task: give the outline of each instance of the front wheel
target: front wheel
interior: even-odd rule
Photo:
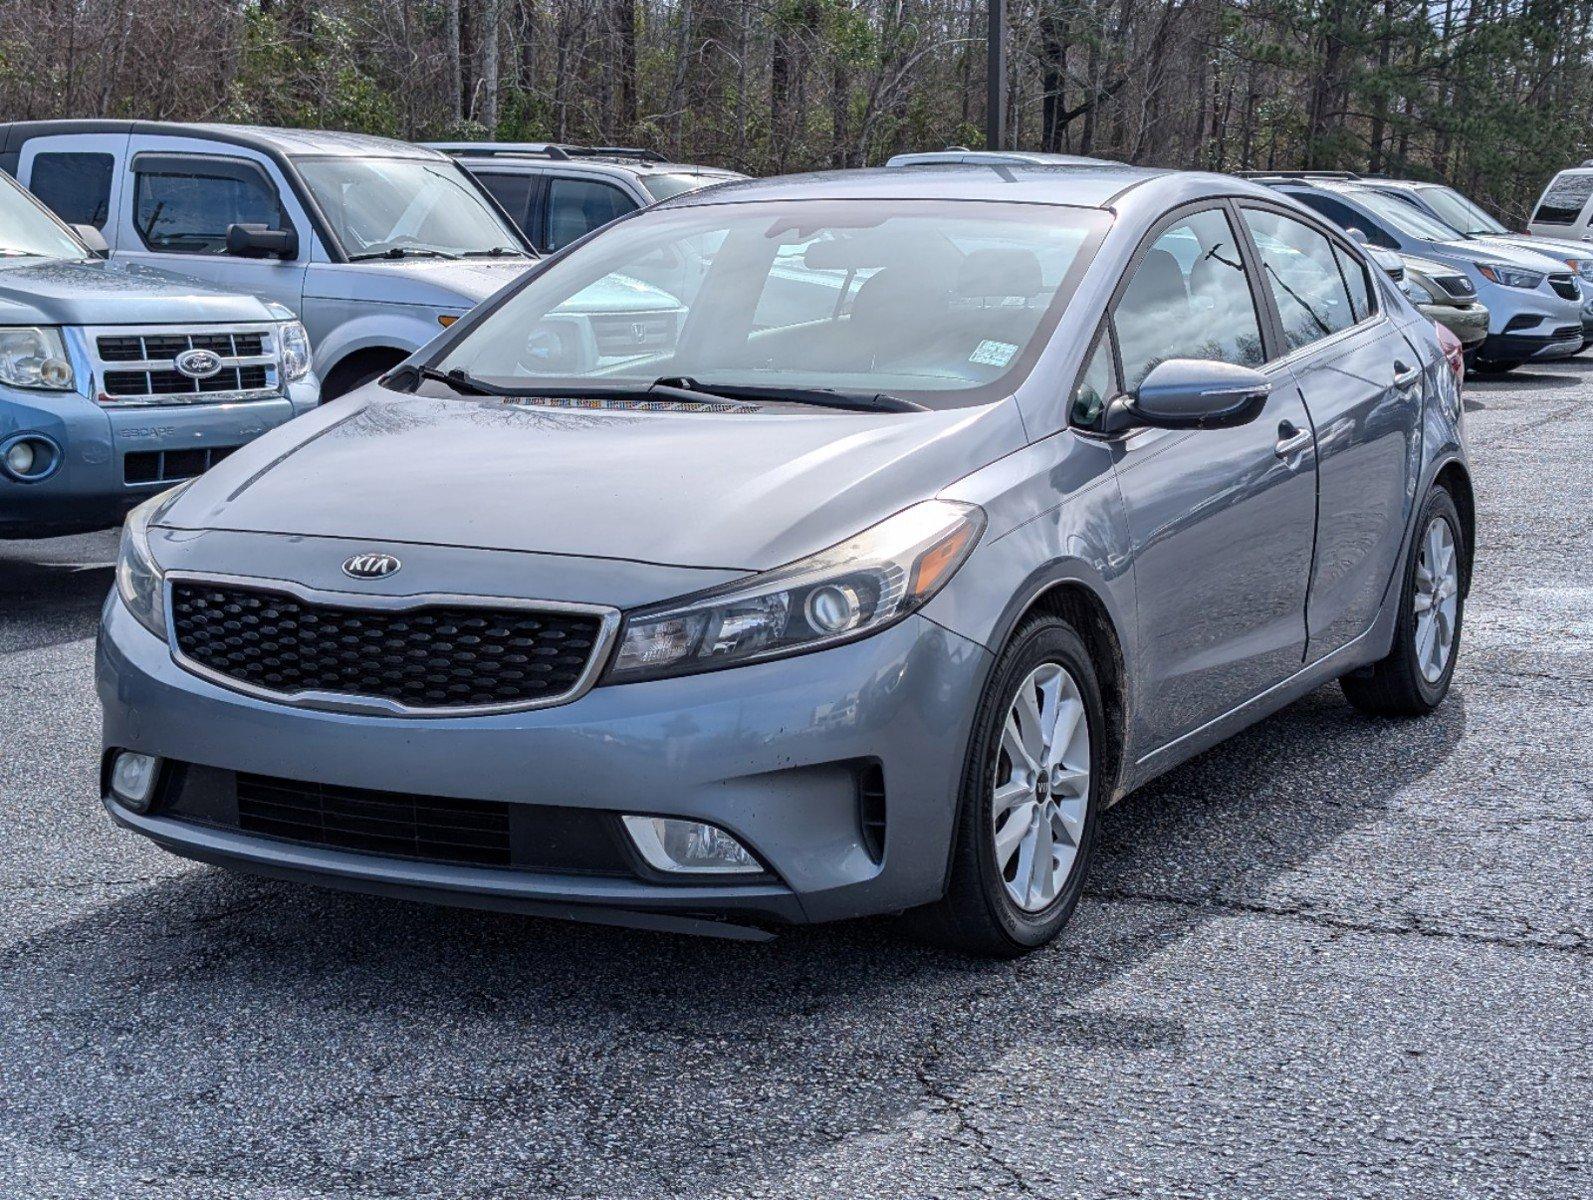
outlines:
[[[963,778],[960,815],[946,896],[922,914],[926,930],[934,940],[981,956],[1012,957],[1046,944],[1061,930],[1079,900],[1093,849],[1104,776],[1104,713],[1098,681],[1085,644],[1064,620],[1044,615],[1027,621],[1016,633],[996,665],[977,714]]]
[[[1447,490],[1434,487],[1420,513],[1415,540],[1408,553],[1393,646],[1387,658],[1340,678],[1341,687],[1350,703],[1364,711],[1380,715],[1424,715],[1437,707],[1448,693],[1459,649],[1464,602],[1462,591],[1465,545],[1457,509]]]

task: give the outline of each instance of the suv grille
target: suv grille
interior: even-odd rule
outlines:
[[[124,457],[124,483],[129,484],[141,484],[178,481],[194,477],[203,473],[216,463],[231,455],[238,447],[234,446],[207,447],[173,450],[128,452]]]
[[[465,605],[438,605],[399,610],[334,606],[307,601],[281,591],[187,581],[172,582],[172,612],[177,648],[190,662],[245,685],[286,696],[309,691],[378,698],[415,710],[526,706],[557,701],[572,692],[582,680],[600,641],[602,622],[598,615]]]
[[[1558,295],[1567,299],[1580,299],[1580,290],[1573,275],[1568,274],[1551,274],[1548,278],[1552,290]]]
[[[634,356],[666,350],[674,345],[676,332],[676,319],[673,313],[656,314],[595,316],[590,319],[599,355],[606,357]]]
[[[270,328],[186,330],[153,329],[100,331],[93,339],[100,379],[99,402],[109,405],[191,404],[245,398],[262,398],[279,394],[276,350]],[[221,370],[207,378],[194,379],[176,370],[175,359],[189,349],[209,350],[221,358]]]
[[[1434,277],[1436,282],[1450,295],[1456,297],[1470,297],[1475,295],[1475,287],[1467,277],[1460,275],[1443,275]]]

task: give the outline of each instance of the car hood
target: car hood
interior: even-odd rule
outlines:
[[[1429,256],[1470,263],[1494,263],[1543,272],[1565,272],[1569,269],[1564,262],[1540,253],[1493,240],[1474,239],[1436,243],[1422,252]]]
[[[123,261],[75,261],[31,257],[0,259],[0,324],[80,325],[198,323],[270,320],[273,314],[259,297],[222,291],[170,272]]]
[[[502,289],[536,266],[538,260],[521,258],[452,260],[429,258],[417,258],[337,264],[314,264],[306,276],[305,296],[322,299],[411,304],[435,307],[467,309]]]
[[[1526,235],[1503,234],[1481,236],[1475,240],[1492,246],[1499,245],[1550,257],[1565,268],[1565,258],[1593,259],[1593,243],[1582,243],[1566,240],[1542,238]]]
[[[732,413],[585,411],[500,400],[402,395],[373,385],[254,441],[191,485],[162,517],[162,526],[359,539],[373,544],[420,543],[749,571],[779,566],[842,540],[1026,443],[1014,403],[906,414],[861,414],[814,408],[780,407]]]

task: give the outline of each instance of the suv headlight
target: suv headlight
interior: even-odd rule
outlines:
[[[0,382],[19,388],[65,391],[74,390],[75,376],[59,329],[48,327],[0,327]]]
[[[303,324],[297,320],[280,322],[278,329],[278,343],[280,351],[283,382],[292,382],[304,378],[311,370],[312,358],[309,336]]]
[[[1437,295],[1421,281],[1415,278],[1408,271],[1399,284],[1400,290],[1415,304],[1432,304],[1440,302],[1441,298]]]
[[[1485,278],[1495,283],[1512,288],[1535,289],[1542,283],[1545,277],[1544,273],[1496,264],[1478,264],[1478,271]]]
[[[116,569],[116,586],[121,599],[138,622],[163,641],[167,638],[164,602],[164,573],[155,560],[149,546],[148,531],[151,524],[161,516],[190,484],[185,483],[141,503],[128,514],[123,525]]]
[[[603,682],[622,683],[705,671],[804,652],[860,638],[890,626],[918,609],[943,587],[971,553],[986,523],[983,511],[975,505],[932,499],[913,505],[852,538],[802,560],[694,597],[627,614],[618,652]]]

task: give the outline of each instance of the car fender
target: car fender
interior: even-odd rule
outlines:
[[[337,323],[316,344],[314,358],[315,372],[322,379],[327,379],[335,366],[351,354],[371,348],[391,348],[409,355],[425,345],[442,332],[433,310],[400,306],[381,306],[372,311],[366,305],[365,313]]]

